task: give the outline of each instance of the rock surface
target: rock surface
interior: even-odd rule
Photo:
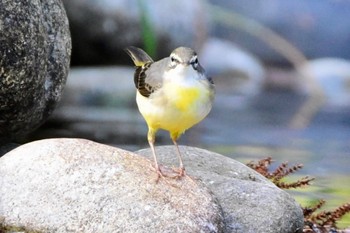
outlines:
[[[39,126],[52,112],[60,98],[68,73],[70,58],[71,45],[68,21],[61,1],[57,0],[39,1],[41,0],[25,1],[19,1],[1,1],[0,4],[0,82],[0,145],[12,139],[26,134]]]
[[[79,139],[50,139],[30,143],[17,148],[3,156],[0,160],[0,231],[13,229],[40,232],[191,232],[223,232],[223,226],[221,209],[215,198],[202,183],[186,178],[179,180],[172,179],[155,182],[156,175],[152,169],[148,160],[133,153],[85,140]]]
[[[215,153],[200,149],[188,147],[181,147],[185,165],[189,176],[198,177],[208,186],[218,199],[223,209],[225,222],[225,232],[250,233],[262,232],[267,233],[279,233],[302,232],[303,224],[303,214],[301,208],[289,194],[278,188],[273,184],[262,176],[246,166],[234,160]],[[164,146],[156,148],[159,158],[159,162],[170,166],[174,165],[177,166],[177,159],[174,146]],[[146,149],[135,152],[150,158],[152,158],[150,149]]]

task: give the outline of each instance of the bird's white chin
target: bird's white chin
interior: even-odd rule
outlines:
[[[180,82],[178,83],[190,82],[196,80],[198,77],[198,73],[196,70],[195,71],[191,65],[177,65],[175,68],[170,70],[166,72],[164,78],[172,82]]]

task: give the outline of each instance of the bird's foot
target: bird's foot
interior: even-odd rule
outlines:
[[[188,175],[187,175],[186,171],[184,167],[174,168],[173,166],[172,171],[177,174],[176,175],[171,177],[172,178],[176,179],[180,179],[184,177],[189,178],[193,183],[197,183],[196,182],[197,179]]]
[[[151,165],[152,170],[154,170],[156,172],[157,176],[156,182],[158,182],[159,179],[164,177],[164,176],[159,166],[158,165],[156,166],[152,164]]]
[[[178,178],[178,179],[182,177],[187,176],[186,173],[185,169],[184,167],[181,167],[177,168],[172,168],[172,171],[177,174],[176,175],[174,178]]]
[[[157,175],[156,182],[157,183],[161,180],[172,186],[174,185],[168,180],[170,179],[174,179],[178,180],[184,177],[187,177],[194,182],[196,181],[190,176],[186,174],[186,172],[185,168],[181,167],[177,168],[169,168],[161,165],[157,167],[157,166],[152,165],[153,170],[155,171]]]
[[[156,166],[152,164],[151,166],[156,173],[157,174],[156,183],[158,183],[158,181],[162,178],[164,178],[164,180],[166,180],[165,178],[167,177],[172,177],[167,174],[164,174],[166,173],[162,171],[161,167],[165,168],[161,165],[156,165]]]

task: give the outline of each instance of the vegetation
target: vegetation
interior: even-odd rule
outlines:
[[[318,202],[312,206],[306,207],[302,207],[303,212],[304,216],[304,227],[303,232],[308,233],[336,233],[349,232],[350,229],[342,230],[337,228],[337,221],[341,219],[346,214],[350,213],[350,202],[341,205],[337,208],[333,210],[326,210],[320,211],[326,202],[325,200],[318,200]],[[295,181],[289,182],[283,182],[284,178],[291,174],[292,174],[301,169],[304,165],[300,164],[289,166],[287,162],[281,164],[273,171],[269,171],[270,166],[272,162],[271,156],[260,160],[256,162],[250,162],[246,165],[255,170],[273,182],[277,186],[283,189],[288,189],[305,187],[309,186],[314,179],[307,176],[299,178]]]

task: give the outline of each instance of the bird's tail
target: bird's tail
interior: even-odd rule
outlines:
[[[139,67],[140,66],[142,66],[147,63],[152,62],[153,62],[153,60],[146,52],[139,48],[132,46],[130,46],[124,49],[124,50],[132,59],[135,65]]]

